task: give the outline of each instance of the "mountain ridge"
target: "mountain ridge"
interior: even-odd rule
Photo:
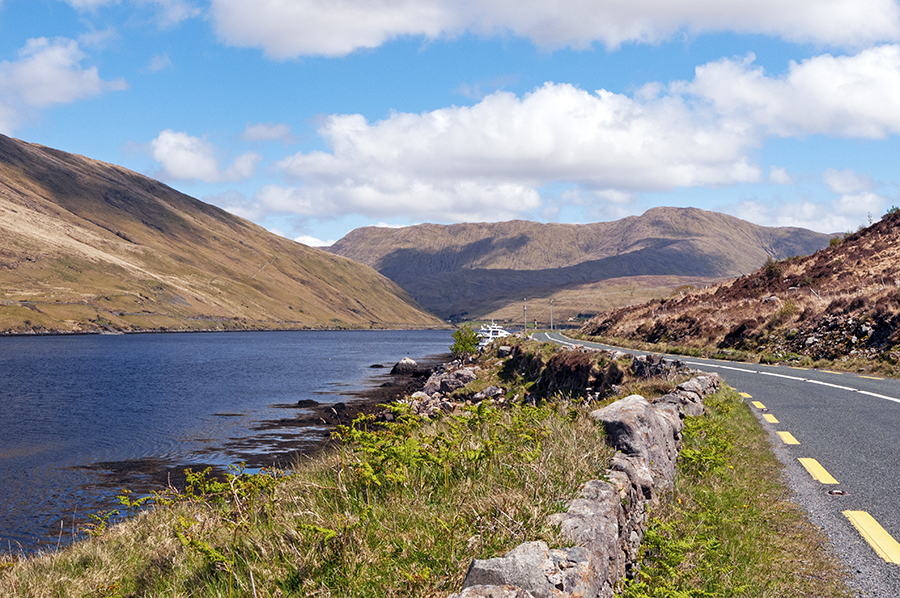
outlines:
[[[172,189],[161,182],[118,166],[0,135],[0,332],[17,333],[171,330],[433,327],[443,323],[421,310],[404,290],[366,266],[277,236],[248,221]]]
[[[449,225],[424,224],[398,229],[371,227],[356,229],[330,247],[330,251],[370,265],[402,286],[422,305],[444,318],[489,318],[510,302],[520,302],[524,293],[536,298],[550,299],[555,289],[574,289],[611,279],[638,277],[676,277],[677,285],[688,279],[712,279],[737,276],[755,270],[768,256],[777,259],[810,253],[827,245],[831,236],[793,227],[761,227],[728,215],[692,208],[661,207],[616,221],[585,224],[540,223],[518,220],[496,223],[469,223]]]

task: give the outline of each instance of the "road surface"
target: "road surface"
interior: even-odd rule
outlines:
[[[785,467],[788,483],[814,523],[823,528],[838,554],[853,574],[861,596],[884,598],[900,598],[900,524],[900,380],[813,369],[771,366],[666,355],[698,369],[717,372],[731,387],[742,393],[768,434],[776,454]],[[610,349],[614,347],[568,339],[558,333],[536,333],[533,338],[571,346],[578,345]],[[631,353],[646,354],[640,351],[618,349]]]

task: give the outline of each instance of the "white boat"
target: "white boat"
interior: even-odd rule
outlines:
[[[510,333],[497,325],[492,321],[490,325],[483,325],[475,332],[481,339],[479,342],[479,347],[485,347],[496,339],[510,336]]]

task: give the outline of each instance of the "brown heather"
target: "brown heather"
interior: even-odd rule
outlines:
[[[824,359],[828,363],[889,373],[900,361],[900,212],[892,210],[877,223],[833,241],[829,246],[809,256],[769,261],[756,272],[719,285],[701,289],[683,288],[666,298],[601,314],[583,326],[581,335],[671,347],[672,351],[777,362],[794,362],[810,365]]]

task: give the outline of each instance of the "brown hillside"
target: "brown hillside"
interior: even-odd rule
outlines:
[[[440,322],[420,309],[404,290],[365,265],[276,236],[245,220],[180,193],[159,182],[117,166],[0,136],[0,331],[19,332],[189,329],[440,326]]]
[[[714,347],[720,350],[747,350],[764,352],[772,359],[795,359],[801,355],[816,359],[878,358],[896,363],[900,357],[900,228],[900,211],[893,210],[873,225],[832,244],[810,256],[769,262],[755,272],[718,286],[611,312],[597,317],[583,327],[584,334],[699,347]]]
[[[560,291],[582,296],[600,281],[633,277],[687,277],[691,279],[731,277],[755,270],[770,256],[779,259],[794,255],[806,255],[828,244],[828,236],[802,229],[762,227],[722,214],[691,208],[653,208],[642,215],[611,222],[582,225],[540,223],[520,221],[492,223],[444,225],[426,224],[398,229],[368,227],[352,231],[333,246],[330,251],[372,266],[404,288],[422,305],[444,318],[484,318],[512,304],[521,305],[522,299],[561,299]],[[555,307],[566,317],[578,313],[561,300]],[[597,292],[610,293],[606,287]]]

